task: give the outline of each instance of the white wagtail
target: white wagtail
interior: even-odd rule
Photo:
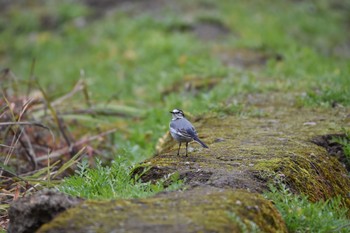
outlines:
[[[199,143],[202,147],[207,148],[209,147],[199,139],[196,131],[192,124],[186,119],[184,114],[182,110],[179,109],[175,109],[169,113],[172,113],[172,119],[170,123],[170,132],[173,138],[178,142],[179,142],[179,146],[177,155],[179,155],[180,147],[181,149],[181,144],[182,142],[186,142],[186,157],[187,155],[188,143],[193,140]]]

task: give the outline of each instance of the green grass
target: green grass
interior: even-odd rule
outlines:
[[[183,181],[179,179],[179,175],[175,173],[170,176],[158,181],[153,184],[151,182],[143,183],[136,177],[131,177],[130,175],[132,168],[129,163],[119,157],[112,161],[111,165],[107,166],[103,166],[101,161],[97,159],[97,164],[95,168],[89,168],[88,162],[86,160],[79,164],[75,175],[64,179],[62,183],[57,187],[60,191],[70,195],[90,199],[109,199],[132,198],[139,198],[151,196],[162,191],[169,191],[182,188],[183,184]]]
[[[341,198],[337,197],[324,201],[315,202],[315,203],[309,201],[307,196],[303,195],[294,195],[283,183],[276,186],[278,187],[270,185],[270,192],[266,192],[264,196],[273,202],[281,214],[285,222],[289,232],[342,232],[348,232],[350,226],[350,222],[347,216],[348,209],[341,206]]]

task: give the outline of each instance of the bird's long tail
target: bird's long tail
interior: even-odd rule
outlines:
[[[193,138],[193,140],[197,142],[204,148],[210,148],[208,146],[197,137]]]

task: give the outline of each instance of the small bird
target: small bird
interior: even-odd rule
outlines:
[[[178,156],[181,146],[182,142],[186,142],[186,155],[187,157],[188,147],[188,143],[193,140],[197,142],[204,148],[208,148],[208,146],[199,139],[196,131],[192,124],[186,119],[184,114],[182,110],[178,109],[173,110],[169,112],[172,113],[172,119],[170,123],[170,132],[173,138],[178,142],[179,142],[179,146],[177,154]]]

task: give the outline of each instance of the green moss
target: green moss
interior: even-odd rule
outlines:
[[[279,169],[279,164],[284,160],[281,158],[275,158],[267,160],[262,160],[258,162],[258,163],[254,165],[254,169],[259,171],[263,171],[270,172],[275,171],[278,167]]]
[[[147,226],[158,230],[158,232],[228,232],[240,232],[242,223],[253,222],[262,232],[286,232],[286,228],[279,214],[270,201],[265,199],[260,195],[240,190],[235,192],[209,188],[210,187],[194,189],[186,192],[176,192],[158,197],[145,199],[123,200],[104,202],[88,201],[78,206],[63,213],[51,222],[43,226],[38,232],[53,232],[51,229],[65,231],[83,232],[87,230],[98,232],[110,232],[114,229],[137,232],[143,232]],[[231,217],[232,213],[240,217],[242,222],[233,221]]]

